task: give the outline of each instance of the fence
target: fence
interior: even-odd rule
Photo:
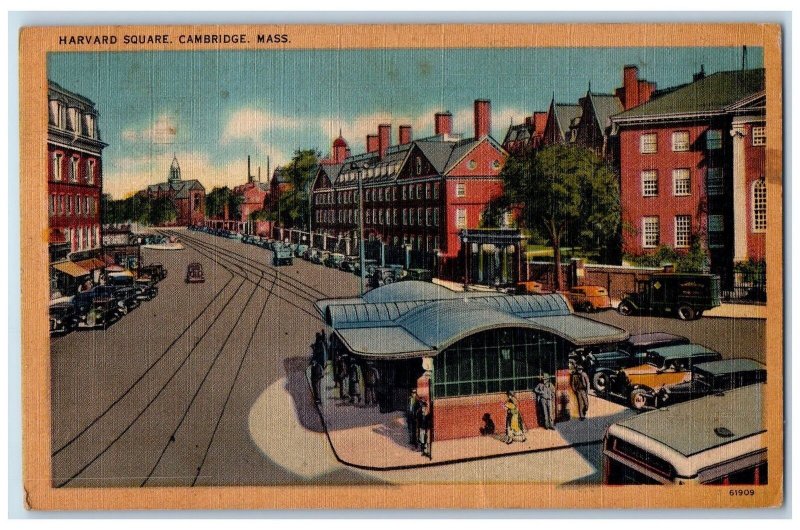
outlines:
[[[721,296],[724,302],[765,305],[767,299],[766,290],[766,273],[759,271],[757,272],[733,272],[732,281],[727,282],[723,282],[723,286]]]

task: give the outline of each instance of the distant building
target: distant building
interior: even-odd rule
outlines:
[[[169,226],[179,226],[200,225],[204,223],[205,217],[205,187],[196,179],[182,180],[180,165],[175,155],[170,166],[167,182],[150,185],[144,192],[151,199],[166,197],[172,201],[177,211],[177,219]]]
[[[707,76],[701,70],[692,83],[662,93],[645,103],[631,108],[611,118],[618,130],[620,154],[621,207],[622,211],[624,252],[635,255],[650,253],[663,244],[678,250],[688,249],[694,236],[698,236],[709,250],[712,270],[729,278],[733,264],[750,258],[760,260],[765,253],[766,211],[765,147],[767,143],[765,121],[765,76],[763,68],[720,72]]]
[[[541,147],[547,122],[548,116],[548,112],[536,112],[531,116],[525,117],[524,122],[516,125],[512,123],[507,132],[502,145],[507,152],[518,155],[532,150],[536,150]]]
[[[240,221],[247,222],[251,214],[257,211],[264,209],[270,189],[269,184],[261,182],[261,176],[260,165],[258,168],[258,175],[253,175],[251,171],[250,156],[248,156],[247,163],[247,182],[233,188],[233,193],[241,196],[240,213]]]
[[[98,112],[94,103],[85,97],[65,89],[53,81],[48,81],[48,154],[49,236],[50,262],[66,258],[70,252],[97,250],[101,245],[100,199],[102,194],[102,150],[108,145],[101,140],[98,124]]]

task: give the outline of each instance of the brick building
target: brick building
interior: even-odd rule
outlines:
[[[269,184],[261,182],[261,169],[259,165],[256,176],[252,174],[250,156],[248,156],[247,163],[247,182],[233,188],[233,193],[241,196],[242,200],[240,206],[240,222],[247,222],[251,214],[257,211],[264,209],[270,189]]]
[[[491,108],[489,100],[475,100],[474,105],[474,133],[469,139],[454,135],[452,129],[453,116],[447,111],[434,115],[434,136],[413,140],[411,125],[399,125],[398,144],[392,144],[392,124],[380,124],[376,135],[367,135],[367,152],[341,158],[336,156],[336,148],[330,164],[321,164],[313,186],[313,225],[315,230],[358,241],[358,184],[360,172],[363,184],[365,237],[370,240],[379,240],[394,248],[406,246],[412,250],[436,255],[440,272],[456,266],[461,245],[458,234],[462,229],[479,227],[486,204],[502,194],[502,181],[499,174],[507,156],[506,152],[490,134],[491,122]]]
[[[516,125],[512,122],[507,132],[502,144],[503,148],[510,154],[520,154],[538,149],[542,144],[543,139],[549,113],[536,111],[532,116],[525,117],[524,122]]]
[[[764,167],[765,131],[765,89],[763,68],[720,72],[707,76],[701,70],[692,83],[654,94],[651,100],[611,117],[618,130],[620,153],[619,159],[623,229],[623,252],[634,255],[650,253],[662,244],[680,250],[689,248],[693,236],[699,236],[709,250],[712,270],[728,278],[733,263],[749,259],[763,259],[766,227],[766,193]]]
[[[108,145],[101,140],[96,106],[91,100],[63,88],[53,81],[48,82],[49,111],[48,126],[48,147],[49,245],[51,262],[65,258],[69,253],[98,249],[102,246],[100,200],[102,193],[102,150]]]
[[[182,179],[180,166],[176,157],[173,157],[167,181],[149,186],[144,192],[150,199],[167,197],[171,200],[177,211],[177,218],[170,226],[202,225],[205,220],[205,189],[199,181],[194,179],[186,180]]]

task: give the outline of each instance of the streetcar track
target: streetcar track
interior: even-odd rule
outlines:
[[[228,299],[212,322],[201,335],[189,351],[177,368],[173,372],[168,379],[160,388],[156,394],[124,429],[93,458],[65,481],[55,486],[59,488],[67,485],[79,476],[103,455],[127,433],[152,405],[164,391],[187,362],[202,341],[218,320],[232,300],[235,298],[245,283],[244,279],[238,286],[233,295]]]
[[[229,271],[230,277],[226,283],[218,290],[212,298],[186,327],[167,347],[161,355],[151,363],[141,375],[99,415],[80,431],[52,453],[51,458],[56,456],[71,445],[97,423],[127,396],[169,352],[188,332],[193,325],[204,315],[211,305],[215,303],[221,294],[234,279],[236,275]]]

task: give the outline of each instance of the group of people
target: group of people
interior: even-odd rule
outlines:
[[[409,395],[408,406],[406,412],[406,422],[409,433],[409,442],[411,446],[420,451],[425,456],[432,458],[431,448],[433,431],[432,428],[432,412],[430,404],[425,398],[419,396],[416,389],[412,389]]]
[[[315,341],[311,345],[311,371],[312,391],[317,404],[321,403],[323,381],[326,367],[330,362],[334,383],[334,389],[340,399],[347,400],[351,403],[372,406],[378,404],[378,395],[377,388],[380,381],[380,373],[376,366],[370,362],[363,363],[347,355],[338,348],[334,335],[329,341],[324,331],[316,333]]]

